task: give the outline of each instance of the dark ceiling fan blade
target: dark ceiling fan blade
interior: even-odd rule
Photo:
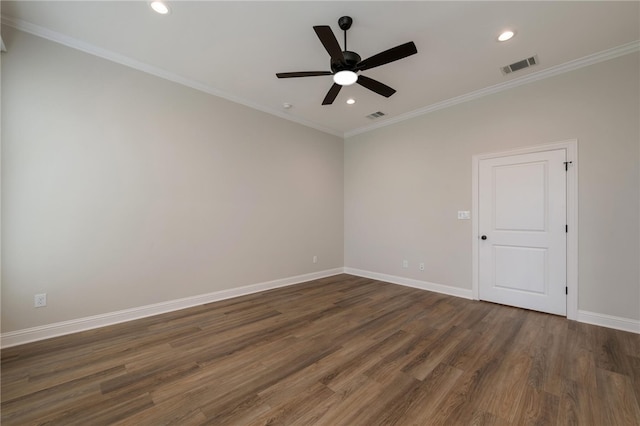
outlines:
[[[396,90],[378,81],[362,75],[359,75],[358,78],[357,83],[366,88],[376,93],[388,98],[396,92]]]
[[[342,87],[342,86],[335,83],[334,83],[323,100],[322,105],[328,105],[332,104],[340,91]]]
[[[278,73],[275,75],[279,78],[289,78],[302,77],[321,76],[332,75],[332,72],[328,71],[306,71],[304,72],[292,72]]]
[[[329,26],[314,26],[313,28],[321,42],[330,56],[332,60],[339,60],[340,62],[344,62],[344,57],[341,49],[335,36],[333,32]]]
[[[377,54],[366,59],[357,64],[356,68],[361,71],[369,69],[395,61],[417,53],[417,49],[414,42],[408,42]]]

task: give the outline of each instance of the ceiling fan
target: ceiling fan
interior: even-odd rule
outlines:
[[[347,31],[353,23],[352,17],[344,16],[338,20],[339,27],[344,31],[344,52],[340,47],[335,35],[329,26],[313,26],[314,30],[331,58],[330,67],[332,71],[311,71],[276,73],[277,78],[287,78],[321,76],[333,75],[334,83],[323,100],[322,105],[331,105],[343,86],[357,83],[366,88],[385,97],[389,97],[394,94],[396,90],[376,80],[357,73],[401,59],[417,53],[417,49],[413,41],[405,43],[372,56],[364,60],[355,52],[347,50]]]

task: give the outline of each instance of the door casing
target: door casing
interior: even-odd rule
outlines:
[[[567,298],[567,319],[577,320],[578,308],[578,214],[577,208],[578,204],[578,139],[574,139],[565,141],[516,149],[502,152],[479,154],[472,156],[472,290],[473,298],[479,301],[479,225],[478,221],[479,207],[479,164],[480,160],[523,154],[562,149],[566,150],[566,156],[568,164],[566,185],[567,207],[566,211],[568,228],[567,239],[567,287],[568,291]]]

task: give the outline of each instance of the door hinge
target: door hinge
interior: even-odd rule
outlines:
[[[565,287],[565,294],[568,295],[568,287]]]
[[[569,224],[565,225],[565,232],[568,233],[568,225]]]
[[[565,171],[568,171],[568,168],[569,164],[572,164],[572,161],[565,161],[564,163],[565,167]]]

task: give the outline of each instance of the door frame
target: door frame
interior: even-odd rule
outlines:
[[[472,222],[472,294],[474,300],[479,300],[479,226],[478,222],[479,206],[479,164],[481,160],[561,149],[566,150],[566,161],[570,162],[568,165],[566,187],[567,204],[566,209],[568,230],[566,244],[567,280],[566,285],[568,289],[567,300],[567,318],[571,320],[577,320],[578,308],[578,143],[577,138],[554,143],[514,149],[507,151],[472,155],[472,210],[471,214]]]

